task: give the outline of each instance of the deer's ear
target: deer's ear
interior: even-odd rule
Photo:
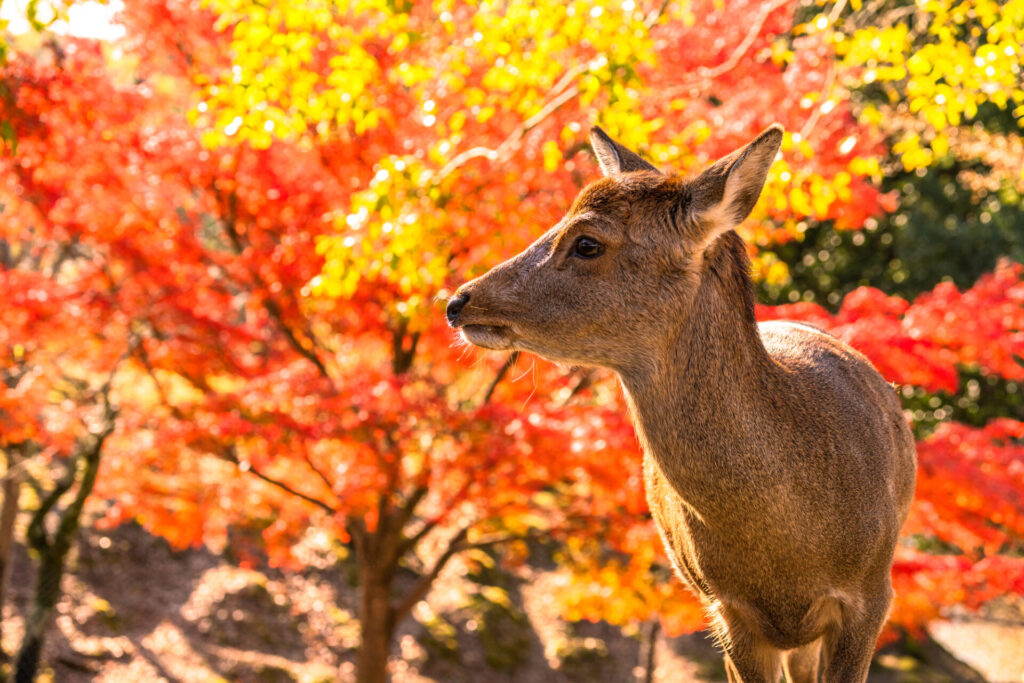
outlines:
[[[759,199],[769,169],[773,163],[782,142],[784,130],[780,124],[773,124],[747,145],[722,158],[702,173],[690,184],[691,196],[691,214],[701,230],[701,241],[704,246],[710,245],[717,237],[741,223],[750,213]]]
[[[612,139],[600,128],[595,126],[591,130],[590,138],[593,149],[603,173],[606,177],[636,171],[644,171],[659,172],[655,167],[633,152],[627,149]]]

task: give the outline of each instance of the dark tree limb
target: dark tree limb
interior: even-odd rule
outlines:
[[[511,368],[515,366],[521,353],[517,350],[510,353],[492,380],[485,393],[482,404],[487,404],[491,399],[496,388]]]
[[[472,527],[468,526],[461,529],[453,536],[444,552],[435,562],[432,568],[420,577],[409,592],[397,602],[393,609],[396,622],[401,620],[410,613],[413,607],[427,595],[434,581],[450,560],[459,552],[465,549],[463,542]]]
[[[117,364],[100,392],[103,403],[102,427],[96,432],[91,432],[76,443],[71,465],[33,514],[27,533],[28,546],[38,554],[39,562],[36,584],[25,627],[25,635],[15,663],[14,683],[31,683],[36,677],[43,648],[44,638],[60,596],[60,586],[65,568],[66,559],[72,545],[86,500],[93,490],[100,465],[100,458],[105,441],[115,429],[117,412],[110,402],[110,386],[117,369]],[[57,527],[51,535],[47,533],[45,521],[59,500],[75,484],[80,468],[81,474],[77,491],[69,505],[57,514]]]
[[[3,500],[0,506],[0,614],[2,614],[6,594],[5,590],[9,564],[8,560],[13,543],[14,531],[14,525],[19,510],[18,505],[21,486],[21,472],[22,444],[4,449],[6,457],[6,471],[1,484],[3,495]],[[0,642],[0,661],[6,661],[7,656]]]
[[[275,322],[291,348],[315,366],[322,377],[330,381],[331,375],[315,350],[319,346],[308,325],[307,325],[309,345],[304,345],[290,326],[285,322],[282,310],[275,300],[269,297],[269,288],[261,276],[253,269],[249,268],[249,273],[255,283],[266,294],[260,297],[266,311]],[[232,191],[227,197],[225,209],[221,218],[233,252],[237,256],[241,256],[246,248],[238,229],[238,220],[237,195]],[[218,197],[221,197],[220,193],[214,190]]]
[[[414,606],[427,595],[434,581],[450,560],[459,553],[468,550],[490,548],[494,546],[514,541],[524,541],[548,536],[548,532],[542,531],[532,531],[525,534],[507,534],[472,543],[466,543],[466,537],[476,523],[474,522],[458,531],[449,541],[445,550],[428,571],[424,573],[405,596],[394,607],[395,619],[399,621],[409,614]]]
[[[303,458],[306,463],[321,480],[332,493],[334,492],[334,483],[326,474],[323,470],[314,463],[309,453],[304,450]]]
[[[392,332],[392,343],[393,351],[392,364],[394,374],[399,375],[403,374],[411,368],[420,336],[420,332],[408,333],[408,319],[403,317],[399,321],[397,329]]]
[[[240,470],[250,472],[262,480],[286,492],[318,507],[331,514],[335,513],[335,508],[327,503],[317,498],[301,492],[287,484],[262,472],[250,463],[242,463],[238,457],[236,451],[233,446],[229,446],[222,452],[222,458],[238,466]]]
[[[415,509],[422,500],[429,492],[429,487],[425,485],[420,485],[409,495],[402,507],[398,511],[397,516],[398,528],[402,530],[412,517],[414,515]]]
[[[636,683],[652,683],[654,679],[657,640],[660,630],[660,621],[656,618],[644,625],[641,631],[641,641],[638,656],[639,660],[637,670]]]
[[[428,534],[439,525],[461,500],[472,484],[474,480],[470,478],[465,481],[456,494],[452,497],[452,501],[446,511],[435,519],[425,520],[421,528],[417,532],[401,541],[397,549],[398,557],[402,557],[414,549],[417,544]]]

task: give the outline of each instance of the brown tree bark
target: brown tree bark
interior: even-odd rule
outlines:
[[[637,671],[636,678],[636,683],[652,683],[654,679],[656,649],[658,636],[660,631],[660,621],[656,617],[642,627]]]
[[[0,508],[0,620],[2,620],[3,609],[6,595],[5,591],[9,566],[9,559],[13,541],[14,524],[17,513],[21,479],[14,447],[6,450],[6,470],[3,477],[2,490],[3,499]],[[0,641],[0,661],[6,660],[7,656]]]
[[[115,428],[116,411],[109,402],[110,380],[102,391],[104,407],[102,429],[77,442],[66,472],[54,484],[53,489],[43,499],[31,517],[26,536],[28,546],[39,556],[36,584],[25,625],[25,634],[14,665],[14,683],[31,683],[36,679],[42,656],[46,632],[53,620],[56,607],[61,595],[60,589],[67,557],[72,547],[86,500],[93,490],[99,469],[103,444]],[[60,510],[58,504],[77,482],[78,488],[65,508]],[[55,517],[56,527],[51,533],[47,529],[47,520],[51,515]]]
[[[32,517],[27,534],[29,545],[39,556],[35,590],[27,617],[24,638],[16,660],[14,678],[15,683],[32,683],[36,678],[42,654],[46,632],[52,622],[55,609],[61,595],[60,589],[67,556],[72,546],[85,502],[94,486],[99,467],[102,444],[113,428],[112,420],[102,434],[93,436],[93,444],[75,457],[64,477],[56,483],[54,490],[46,497]],[[66,509],[58,513],[56,529],[51,536],[46,530],[46,520],[61,498],[76,482],[80,460],[83,465],[77,493]]]
[[[361,587],[360,622],[361,640],[356,669],[356,683],[386,683],[389,679],[387,662],[396,624],[394,611],[391,605],[391,582],[387,572],[379,572],[371,565],[365,565],[361,574]]]

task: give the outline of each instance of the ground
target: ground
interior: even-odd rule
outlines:
[[[351,680],[358,639],[358,625],[354,617],[356,592],[346,563],[310,549],[303,573],[282,572],[265,566],[242,570],[226,558],[200,549],[177,552],[136,526],[126,526],[109,533],[85,529],[64,584],[65,594],[46,647],[47,676],[57,681],[308,681]],[[639,662],[644,630],[631,634],[605,623],[567,623],[560,618],[549,596],[558,589],[556,573],[539,561],[514,570],[469,568],[456,563],[440,577],[429,598],[402,627],[392,652],[395,683],[461,682],[486,681],[546,683],[630,681]],[[1017,603],[1001,603],[983,620],[966,615],[931,625],[932,639],[918,647],[883,650],[878,656],[869,681],[879,683],[1024,680],[1024,612]],[[656,637],[654,682],[721,681],[725,678],[720,656],[705,633],[674,638]],[[23,612],[33,584],[32,566],[22,548],[17,547],[2,627],[4,652],[11,652],[20,640]]]

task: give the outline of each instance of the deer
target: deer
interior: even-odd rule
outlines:
[[[736,229],[754,209],[782,142],[785,130],[777,124],[693,177],[666,174],[595,127],[590,141],[603,177],[582,189],[564,217],[523,252],[457,288],[446,305],[447,322],[468,343],[484,349],[528,351],[562,365],[609,368],[620,381],[642,451],[645,491],[651,514],[676,573],[700,598],[732,683],[790,681],[863,682],[892,601],[891,564],[914,492],[917,465],[914,441],[895,391],[864,356],[830,334],[806,324],[784,321],[757,323],[750,260]]]

